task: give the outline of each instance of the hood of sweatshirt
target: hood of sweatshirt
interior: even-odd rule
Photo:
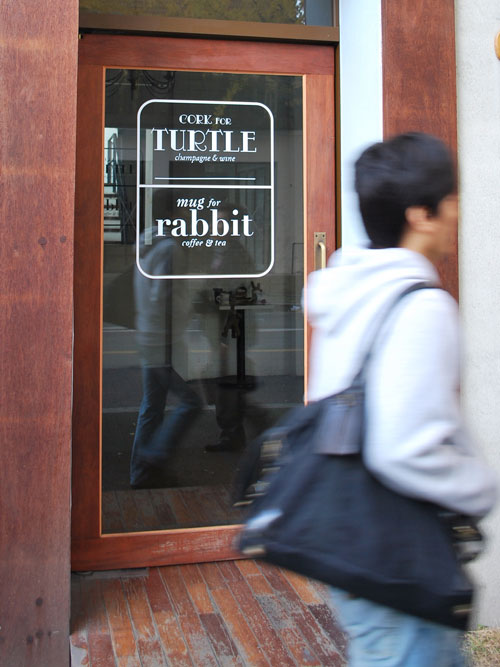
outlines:
[[[402,248],[373,249],[355,246],[343,248],[332,255],[326,269],[311,274],[304,297],[304,306],[309,321],[314,330],[311,354],[311,367],[309,389],[309,398],[316,399],[346,388],[352,381],[363,363],[365,356],[378,334],[383,335],[384,322],[393,312],[392,307],[401,293],[413,284],[424,282],[439,285],[438,274],[432,263],[419,253]]]

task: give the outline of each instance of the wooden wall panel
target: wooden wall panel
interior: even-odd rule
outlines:
[[[77,0],[9,0],[0,4],[0,165],[1,177],[0,200],[0,298],[2,305],[0,332],[0,439],[2,452],[0,471],[0,665],[9,666],[59,667],[68,664],[69,600],[71,394],[72,380],[72,305],[74,170],[78,4]]]
[[[382,0],[383,86],[384,136],[388,137],[397,133],[415,130],[431,133],[443,139],[456,155],[457,148],[456,72],[454,6],[453,0],[398,0]],[[454,253],[439,267],[443,284],[454,296],[458,297],[458,252],[456,239]]]
[[[103,161],[104,129],[103,120],[104,98],[104,69],[97,66],[80,65],[78,74],[77,133],[76,170],[78,177],[75,196],[75,267],[74,288],[75,312],[73,441],[72,502],[72,539],[78,539],[84,536],[98,537],[100,533],[101,491],[100,459],[101,455],[101,396],[102,262],[103,251],[101,234],[103,197]]]
[[[120,67],[163,68],[187,70],[196,70],[282,74],[328,74],[331,69],[330,49],[320,46],[296,44],[291,49],[289,44],[262,42],[160,37],[152,37],[96,34],[83,36],[80,62],[89,65],[103,65],[109,67]]]
[[[304,149],[305,173],[304,196],[307,242],[306,246],[305,267],[306,275],[315,269],[313,233],[321,231],[326,232],[326,257],[330,256],[336,248],[335,225],[335,129],[334,78],[333,74],[334,64],[334,53],[332,48],[331,55],[331,70],[329,75],[309,75],[304,78],[304,132],[305,136]]]
[[[335,87],[334,64],[335,54],[332,48],[331,55],[330,75],[317,74],[304,77],[304,161],[305,171],[304,194],[304,216],[305,220],[304,237],[306,241],[304,249],[304,272],[306,276],[321,265],[314,242],[314,232],[324,232],[326,236],[326,259],[336,250],[336,189],[335,156],[336,145],[335,138]],[[304,319],[306,335],[304,360],[307,378],[309,373],[309,354],[312,330],[307,318],[308,306],[306,289],[304,296]],[[304,394],[307,401],[307,381]]]

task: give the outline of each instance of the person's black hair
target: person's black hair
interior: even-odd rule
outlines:
[[[436,214],[439,203],[447,196],[455,191],[455,173],[453,161],[449,151],[442,141],[428,134],[413,132],[399,135],[387,140],[373,145],[365,150],[355,163],[355,189],[358,195],[361,214],[366,231],[373,247],[381,248],[398,246],[406,226],[405,210],[412,206],[423,206],[428,208],[431,214]]]

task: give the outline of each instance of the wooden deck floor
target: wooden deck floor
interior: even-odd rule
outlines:
[[[177,667],[232,666],[345,665],[345,640],[327,603],[327,591],[322,585],[255,561],[239,561],[163,567],[86,575],[73,574],[72,581],[71,667],[160,667],[166,665]]]

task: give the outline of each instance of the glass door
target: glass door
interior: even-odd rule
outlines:
[[[307,274],[314,268],[315,240],[334,242],[333,48],[148,38],[85,36],[81,45],[78,120],[75,317],[74,528],[73,567],[91,569],[209,560],[234,556],[232,541],[243,516],[232,505],[231,484],[247,444],[291,407],[305,400],[308,334],[301,302]]]

